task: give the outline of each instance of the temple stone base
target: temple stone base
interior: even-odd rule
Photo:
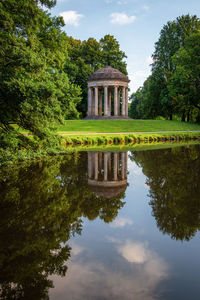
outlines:
[[[85,120],[130,120],[132,119],[127,116],[88,116],[83,119]]]

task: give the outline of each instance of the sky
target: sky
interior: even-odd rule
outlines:
[[[120,49],[125,52],[128,58],[126,59],[129,79],[131,80],[129,87],[131,93],[136,91],[142,85],[145,80],[151,73],[151,69],[150,65],[152,61],[151,55],[154,51],[154,44],[158,41],[160,32],[163,26],[169,21],[173,21],[179,16],[187,14],[200,16],[200,0],[57,0],[57,5],[51,11],[52,16],[62,15],[66,24],[63,28],[68,36],[72,36],[77,39],[87,40],[90,36],[98,40],[108,34],[112,35],[116,38],[120,45]]]

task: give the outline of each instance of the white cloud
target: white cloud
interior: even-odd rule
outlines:
[[[134,16],[129,16],[125,13],[113,13],[109,16],[111,17],[111,21],[109,21],[113,24],[115,24],[124,25],[129,24],[135,21],[136,17],[133,15]]]
[[[127,240],[124,245],[120,246],[118,246],[118,251],[128,262],[143,266],[144,273],[146,274],[146,279],[150,276],[156,280],[160,280],[166,277],[168,272],[168,267],[167,265],[161,257],[155,252],[149,249],[148,250],[148,245],[147,243],[137,242],[133,242],[129,240]]]
[[[121,217],[117,217],[110,225],[111,227],[116,228],[123,227],[127,225],[132,225],[133,223],[131,219],[129,218]]]
[[[80,254],[84,251],[84,248],[80,246],[76,243],[73,241],[70,242],[71,249],[72,247],[71,254],[72,256],[76,256]]]
[[[148,11],[149,10],[149,6],[145,5],[144,4],[142,8],[144,9],[142,10]]]
[[[142,169],[140,168],[136,165],[137,166],[134,166],[132,171],[135,175],[139,176],[137,175],[142,175],[143,173],[142,174]]]
[[[127,240],[125,244],[118,247],[118,252],[129,262],[134,263],[141,264],[147,261],[148,257],[148,253],[144,244],[140,243],[134,243],[128,240]]]
[[[79,24],[80,19],[84,16],[83,15],[78,13],[75,11],[65,11],[61,13],[58,15],[62,16],[66,25],[72,25],[77,27]]]
[[[115,263],[108,264],[106,259],[104,264],[98,257],[95,261],[90,257],[83,259],[76,257],[67,262],[68,270],[66,277],[61,278],[55,274],[49,278],[53,280],[55,288],[50,290],[49,295],[52,300],[56,299],[65,300],[67,295],[70,295],[71,299],[95,299],[100,297],[102,299],[116,299],[153,300],[161,298],[157,286],[160,282],[168,277],[169,273],[169,268],[165,261],[155,252],[147,248],[147,244],[138,242],[136,243],[130,241],[124,245],[129,246],[129,251],[134,251],[135,255],[134,262],[137,256],[137,262],[134,266],[129,268],[127,273],[127,262],[125,261],[123,266],[121,259],[118,255],[113,257]],[[132,261],[134,256],[129,253],[126,257]],[[143,251],[140,255],[139,251]]]
[[[131,79],[129,86],[131,90],[131,93],[135,92],[138,88],[142,86],[144,82],[151,73],[151,72],[150,68],[145,67],[144,66],[142,71],[142,69],[142,65],[140,70],[134,70],[129,68],[129,72],[128,70],[129,76],[130,81]]]

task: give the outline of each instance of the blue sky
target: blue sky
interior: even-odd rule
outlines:
[[[158,40],[160,31],[164,25],[170,20],[174,20],[175,18],[184,14],[195,14],[200,17],[200,0],[57,0],[57,5],[51,11],[52,15],[63,15],[66,25],[64,29],[68,35],[80,40],[84,40],[93,37],[98,40],[106,34],[114,35],[119,42],[121,49],[128,55],[127,62],[129,77],[131,81],[130,86],[131,92],[136,91],[143,83],[150,73],[151,56],[154,50],[154,43]]]

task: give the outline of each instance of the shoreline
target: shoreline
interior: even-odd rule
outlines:
[[[58,132],[58,134],[63,136],[72,135],[83,135],[87,136],[90,135],[115,135],[132,134],[149,134],[166,133],[199,133],[200,135],[200,131],[199,130],[185,131],[180,130],[172,131],[168,130],[170,131],[142,131],[124,132]]]
[[[166,131],[162,133],[160,132],[154,133],[151,132],[147,133],[142,132],[132,133],[124,133],[120,134],[116,133],[90,134],[92,133],[84,134],[78,134],[80,135],[70,134],[62,135],[62,144],[60,148],[54,151],[46,152],[40,151],[36,152],[32,151],[23,152],[19,151],[14,158],[12,153],[7,152],[5,156],[0,160],[0,168],[19,163],[24,162],[29,162],[58,155],[62,155],[69,154],[73,152],[84,151],[109,151],[108,148],[110,148],[114,151],[122,151],[126,148],[127,151],[136,150],[146,150],[154,148],[172,147],[185,145],[200,144],[200,131],[186,131],[188,132],[175,131],[166,132]]]
[[[109,144],[120,145],[127,145],[132,144],[143,143],[146,145],[149,143],[155,142],[157,143],[169,141],[180,142],[178,141],[200,140],[200,131],[165,131],[161,132],[139,132],[129,133],[131,132],[125,133],[83,133],[75,134],[63,133],[61,134],[63,138],[64,144],[65,147],[79,145],[105,145]]]

